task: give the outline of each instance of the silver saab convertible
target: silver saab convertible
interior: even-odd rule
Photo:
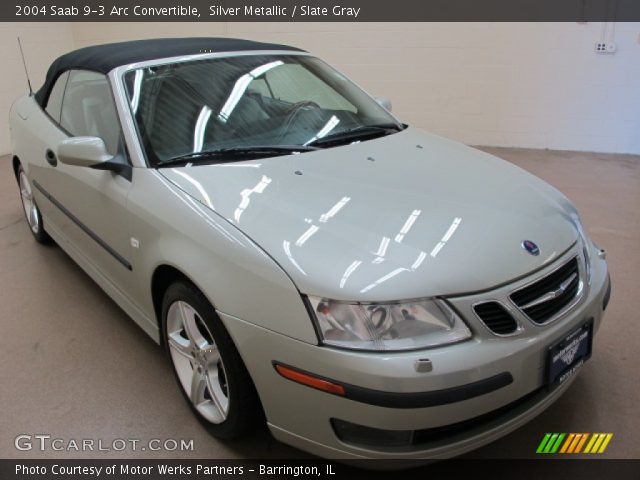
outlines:
[[[55,241],[166,351],[181,390],[198,420],[217,438],[238,437],[265,421],[276,439],[321,456],[346,459],[435,459],[457,455],[495,440],[531,420],[565,392],[588,357],[611,292],[605,254],[587,237],[572,202],[548,184],[496,157],[403,124],[391,114],[388,100],[373,98],[321,60],[301,50],[285,46],[230,39],[194,38],[149,40],[88,47],[63,55],[52,64],[40,91],[16,100],[10,113],[14,167],[28,226],[38,242]]]

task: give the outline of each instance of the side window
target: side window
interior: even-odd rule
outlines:
[[[109,153],[115,155],[118,151],[121,133],[116,110],[108,80],[105,75],[88,71],[76,70],[70,72],[62,105],[60,123],[62,127],[74,136],[90,136],[102,138]]]
[[[66,85],[68,80],[69,72],[66,72],[59,76],[50,93],[47,102],[45,110],[56,122],[60,122],[61,109]]]

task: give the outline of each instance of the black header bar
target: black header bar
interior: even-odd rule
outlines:
[[[86,480],[93,479],[116,480],[151,480],[168,479],[191,480],[221,480],[225,479],[244,480],[286,479],[365,480],[389,479],[400,475],[403,480],[437,478],[483,478],[490,475],[493,480],[540,480],[569,479],[600,480],[614,476],[616,480],[639,480],[640,460],[602,460],[593,459],[559,460],[538,458],[525,460],[463,459],[442,461],[415,468],[408,468],[408,462],[391,460],[381,461],[352,460],[349,465],[327,460],[290,459],[284,460],[227,460],[174,460],[124,460],[120,459],[88,460],[58,460],[54,459],[38,460],[0,460],[0,479],[5,480]]]
[[[524,21],[539,22],[640,21],[640,0],[386,0],[144,0],[11,0],[0,3],[0,21],[7,22],[39,21],[44,22],[62,21],[66,22],[99,21],[110,22],[137,21],[160,22],[181,21],[204,22],[254,22],[440,22],[488,22]]]

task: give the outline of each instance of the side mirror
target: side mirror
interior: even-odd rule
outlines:
[[[60,162],[69,165],[85,167],[91,167],[99,169],[111,169],[107,167],[113,159],[113,156],[108,153],[104,142],[101,138],[95,137],[72,137],[59,142],[57,149],[57,156]]]
[[[391,100],[385,97],[375,97],[376,102],[381,106],[387,110],[389,112],[393,111],[392,110],[392,105]]]

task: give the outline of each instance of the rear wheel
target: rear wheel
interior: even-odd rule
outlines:
[[[46,244],[51,243],[51,239],[44,229],[43,225],[42,216],[33,196],[33,192],[28,179],[21,165],[19,165],[17,173],[22,205],[26,220],[33,236],[39,243]]]
[[[248,433],[263,421],[262,411],[254,385],[235,346],[213,307],[196,288],[185,282],[178,282],[169,287],[163,300],[163,334],[166,350],[182,392],[199,421],[217,438],[236,438]]]

